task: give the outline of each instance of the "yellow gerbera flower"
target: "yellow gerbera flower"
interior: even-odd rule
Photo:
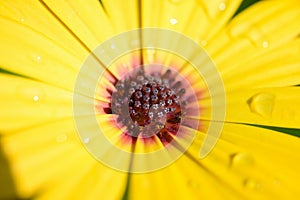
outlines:
[[[300,62],[300,2],[296,0],[285,0],[260,1],[240,12],[245,2],[238,0],[164,0],[116,1],[81,0],[71,1],[36,0],[1,0],[0,7],[1,72],[0,153],[0,199],[28,198],[41,199],[249,199],[296,199],[299,195],[300,141],[297,137],[282,132],[289,132],[299,136],[300,120],[299,102]]]

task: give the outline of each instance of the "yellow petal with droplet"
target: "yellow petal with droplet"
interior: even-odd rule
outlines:
[[[16,76],[4,74],[0,74],[1,83],[5,84],[5,87],[1,87],[0,91],[2,96],[1,101],[1,111],[0,115],[1,125],[1,133],[4,134],[9,131],[29,127],[34,125],[62,119],[73,115],[72,110],[72,93],[66,91],[55,87],[50,86],[44,83]]]
[[[79,68],[81,65],[81,61],[69,53],[63,48],[55,43],[44,35],[18,23],[5,18],[0,18],[0,24],[4,28],[0,30],[0,36],[1,47],[0,51],[2,56],[0,62],[1,68],[45,82],[57,86],[64,88],[68,90],[72,90],[74,86],[74,82]]]
[[[272,88],[250,89],[246,89],[242,91],[231,92],[226,94],[226,122],[235,122],[261,125],[272,126],[284,127],[291,128],[299,128],[300,122],[299,104],[300,98],[300,87],[286,87],[282,88]]]
[[[300,16],[300,3],[296,0],[290,0],[288,1],[262,1],[255,4],[244,11],[234,18],[223,31],[221,31],[210,41],[208,41],[207,49],[221,71],[226,70],[232,66],[237,64],[245,59],[250,59],[255,56],[261,54],[289,41],[298,35],[300,30],[298,19]]]
[[[230,165],[233,170],[243,170],[247,171],[252,170],[256,174],[259,170],[256,171],[256,166],[261,170],[266,170],[265,178],[267,178],[268,184],[272,185],[273,189],[279,186],[279,181],[282,186],[276,189],[283,189],[292,194],[299,192],[296,186],[296,182],[300,178],[298,173],[299,163],[297,162],[300,158],[296,152],[299,152],[300,140],[292,136],[282,133],[262,128],[246,125],[226,123],[224,127],[220,142],[223,140],[227,141],[240,148],[240,151],[230,157],[233,159]]]
[[[109,18],[104,9],[101,5],[100,1],[89,0],[87,1],[82,0],[74,1],[66,1],[58,3],[52,0],[41,0],[42,4],[48,9],[48,12],[50,12],[62,22],[63,26],[66,26],[74,35],[80,42],[91,50],[95,48],[102,42],[106,39],[108,39],[111,35],[115,34],[110,23]]]
[[[182,1],[184,0],[174,1],[170,0],[166,1],[158,1],[160,0],[150,1],[146,0],[142,2],[142,16],[143,20],[142,27],[158,27],[165,28],[176,31],[180,32],[189,37],[190,37],[201,44],[213,36],[217,32],[224,27],[226,23],[234,13],[241,1],[237,0],[224,1],[220,0],[210,1]]]
[[[299,141],[292,136],[273,131],[260,128],[237,124],[225,123],[223,131],[213,151],[203,159],[198,158],[204,135],[199,132],[193,144],[188,151],[190,155],[206,169],[208,173],[212,173],[216,179],[223,183],[229,191],[235,191],[234,194],[254,198],[267,198],[279,196],[282,198],[289,198],[298,193],[296,187],[294,186],[298,176],[297,173],[299,156],[295,152],[299,151]],[[281,160],[275,167],[273,164]]]
[[[14,164],[12,168],[13,177],[15,177],[18,194],[22,197],[29,197],[39,193],[43,189],[47,188],[46,192],[41,194],[40,198],[50,199],[56,197],[60,199],[74,194],[68,191],[76,190],[75,196],[86,195],[87,190],[91,188],[89,184],[82,188],[82,182],[87,181],[92,181],[100,188],[95,188],[95,193],[99,190],[103,192],[102,188],[106,188],[107,193],[103,193],[104,196],[118,196],[122,195],[122,190],[116,193],[111,192],[115,191],[115,187],[110,187],[112,191],[107,190],[107,185],[114,185],[116,180],[119,179],[118,183],[120,188],[124,188],[126,174],[105,167],[94,159],[80,143],[75,129],[73,119],[63,120],[53,123],[42,125],[1,137],[1,142],[5,155],[9,157],[9,162]],[[63,177],[70,177],[64,179]]]
[[[22,0],[15,0],[13,1],[1,1],[0,5],[1,18],[11,20],[17,23],[18,25],[27,27],[43,35],[62,48],[63,48],[68,52],[73,55],[80,60],[84,59],[88,53],[84,48],[70,33],[39,1],[33,0],[27,0],[26,2]],[[6,24],[1,24],[5,29],[10,28],[4,25]],[[32,43],[36,42],[33,38]],[[9,36],[12,37],[13,33]],[[35,52],[38,54],[40,52]],[[39,44],[42,45],[42,43]]]
[[[298,38],[277,47],[271,51],[268,51],[263,54],[251,59],[246,59],[237,63],[237,64],[223,72],[223,79],[227,87],[228,91],[237,90],[246,87],[275,87],[290,86],[299,84],[300,70],[299,66],[300,60],[300,39]],[[241,74],[248,74],[245,76],[241,79]]]

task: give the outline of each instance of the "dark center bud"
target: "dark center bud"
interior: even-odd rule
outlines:
[[[136,88],[132,94],[130,98],[129,105],[129,110],[130,116],[134,123],[140,126],[145,126],[150,124],[152,120],[161,118],[165,116],[167,120],[175,110],[180,110],[180,106],[177,100],[178,98],[174,91],[162,85],[158,81],[154,80],[147,83],[142,84],[142,88]]]
[[[167,142],[168,143],[173,136],[171,135],[176,135],[180,125],[182,116],[182,109],[184,109],[180,103],[180,99],[182,94],[181,89],[181,83],[174,81],[176,79],[172,75],[172,71],[168,70],[164,74],[156,73],[152,73],[148,75],[143,72],[141,73],[134,71],[130,73],[117,83],[115,87],[116,89],[112,95],[111,107],[112,113],[117,116],[116,121],[120,128],[125,128],[125,134],[135,137],[139,137],[147,138],[155,135],[159,137],[163,143]]]

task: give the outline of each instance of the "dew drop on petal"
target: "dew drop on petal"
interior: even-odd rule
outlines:
[[[38,55],[35,57],[35,61],[39,63],[41,62],[41,57],[42,56]]]
[[[251,167],[253,166],[255,162],[253,156],[251,154],[247,153],[236,153],[231,156],[231,167],[234,168],[240,168],[238,169]]]
[[[226,8],[226,4],[223,2],[222,1],[219,5],[219,7],[218,7],[220,11],[224,11]]]
[[[40,61],[41,60],[41,56],[37,56],[37,60]]]
[[[153,48],[149,48],[146,50],[147,54],[151,55],[155,54],[155,49]]]
[[[39,101],[39,96],[35,95],[34,97],[33,95],[33,99],[35,102]]]
[[[178,23],[178,20],[174,18],[172,18],[169,20],[170,24],[174,25]]]
[[[275,95],[266,93],[258,93],[251,97],[247,102],[250,109],[250,111],[263,117],[271,117],[273,110],[275,98]]]
[[[67,139],[67,135],[63,134],[61,134],[56,137],[56,141],[60,143],[65,142]]]
[[[199,189],[200,185],[199,183],[193,180],[188,180],[187,183],[187,187],[191,189]]]
[[[243,183],[243,186],[248,189],[255,190],[259,190],[261,189],[261,185],[257,180],[253,179],[252,179],[248,178],[250,179],[245,179]]]
[[[138,40],[135,39],[131,41],[131,46],[133,47],[137,47],[139,43]]]
[[[23,100],[28,102],[35,103],[41,101],[43,99],[45,99],[45,93],[43,89],[38,87],[26,87],[21,85],[21,86],[18,87],[16,91],[17,92],[18,98],[23,99]]]
[[[263,41],[262,44],[263,49],[264,48],[268,48],[269,46],[269,42],[267,41]]]
[[[83,139],[83,142],[86,144],[90,142],[90,138],[88,137],[87,137]]]
[[[274,177],[273,184],[278,187],[281,185],[281,181],[279,179],[275,178]]]
[[[20,20],[21,23],[24,23],[25,22],[25,18],[23,17],[21,17]]]
[[[207,45],[207,41],[205,40],[203,40],[199,43],[203,46],[206,46]]]

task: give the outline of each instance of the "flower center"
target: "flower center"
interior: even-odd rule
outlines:
[[[131,73],[117,83],[115,87],[116,89],[112,95],[111,107],[112,113],[117,115],[116,121],[119,127],[125,129],[126,134],[136,137],[140,137],[147,138],[156,135],[163,141],[168,142],[172,139],[172,135],[176,135],[181,121],[182,113],[182,108],[180,102],[180,96],[186,93],[184,89],[180,88],[181,84],[180,81],[176,81],[171,75],[171,71],[167,70],[164,74],[156,73],[151,73],[147,75],[142,71],[135,72]]]
[[[129,110],[130,116],[133,121],[140,126],[144,126],[150,124],[151,120],[163,118],[165,114],[168,119],[171,113],[173,113],[177,110],[180,110],[180,106],[178,101],[178,97],[174,91],[161,84],[155,80],[149,82],[147,80],[146,83],[137,85],[136,88],[130,88],[134,91],[130,98],[129,103]],[[136,82],[131,82],[131,86],[136,86]],[[146,77],[143,77],[143,79],[147,79]]]

